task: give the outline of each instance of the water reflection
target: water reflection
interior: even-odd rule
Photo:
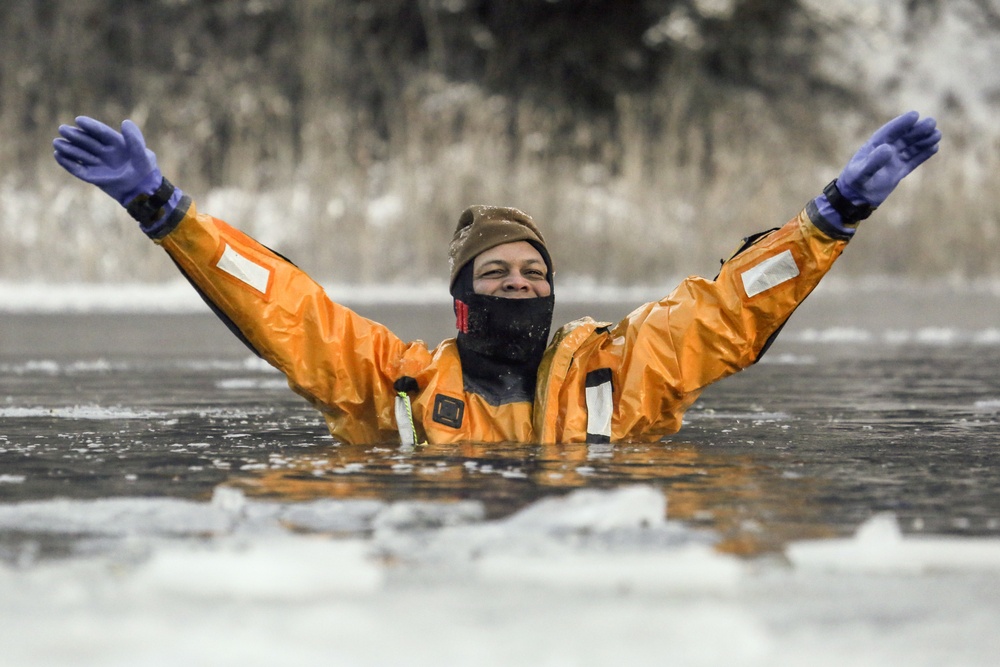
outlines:
[[[332,445],[311,450],[306,454],[271,461],[267,469],[245,472],[227,482],[254,497],[299,502],[324,498],[354,499],[455,501],[473,499],[483,503],[487,518],[503,517],[542,497],[584,487],[607,488],[637,483],[655,485],[666,495],[668,518],[712,530],[719,536],[718,550],[745,556],[780,551],[789,540],[833,535],[813,499],[824,496],[822,479],[789,476],[750,453],[713,452],[711,448],[687,442],[667,442],[627,445],[473,443],[420,447],[411,451],[361,445]]]

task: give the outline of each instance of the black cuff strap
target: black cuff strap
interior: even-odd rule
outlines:
[[[128,205],[126,209],[129,214],[143,225],[148,226],[159,219],[164,213],[164,208],[169,201],[174,192],[175,188],[167,179],[163,178],[157,190],[150,195],[140,195],[134,198]]]
[[[831,206],[841,217],[843,222],[848,224],[860,221],[869,217],[876,208],[866,204],[857,205],[853,203],[842,194],[836,186],[837,179],[833,179],[824,189],[823,192]]]

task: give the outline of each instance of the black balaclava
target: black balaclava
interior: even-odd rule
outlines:
[[[473,286],[473,256],[462,265],[454,267],[451,289],[458,331],[457,340],[465,386],[495,405],[512,402],[533,400],[537,369],[546,348],[553,318],[554,288],[547,297],[512,298],[475,294]],[[515,240],[525,240],[538,250],[547,266],[547,281],[553,286],[552,263],[539,233],[533,225],[523,235],[517,227],[525,224],[519,220],[508,222],[508,220],[486,220],[492,229],[482,236],[492,236],[497,233],[496,226],[518,225],[507,229],[495,239],[474,237],[473,242],[477,240],[489,246],[478,252]],[[482,207],[475,217],[477,222],[498,211],[512,211],[531,220],[517,210]],[[528,238],[507,238],[512,229],[514,234]]]

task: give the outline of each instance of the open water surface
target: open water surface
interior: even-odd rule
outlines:
[[[502,517],[542,497],[585,487],[608,488],[639,482],[660,487],[670,501],[670,515],[719,532],[727,546],[741,551],[774,550],[795,537],[844,534],[878,511],[895,511],[905,530],[1000,536],[1000,344],[987,328],[925,329],[891,343],[865,330],[793,330],[754,367],[709,389],[689,413],[684,430],[660,443],[639,445],[498,445],[428,446],[408,453],[397,448],[337,444],[328,436],[320,416],[289,390],[281,376],[244,350],[211,315],[7,315],[5,325],[8,349],[0,359],[0,474],[0,499],[9,502],[63,498],[89,499],[128,496],[207,499],[219,485],[235,485],[253,496],[290,499],[343,498],[454,500],[482,501],[487,517]],[[414,317],[428,309],[394,307],[387,318]],[[2,536],[8,558],[18,541]]]
[[[536,608],[584,628],[595,621],[579,608],[594,586],[612,591],[602,610],[616,618],[696,618],[705,605],[729,600],[672,649],[687,664],[797,664],[823,656],[831,646],[853,645],[853,657],[925,659],[928,627],[968,645],[942,651],[957,660],[926,664],[986,664],[998,643],[985,635],[1000,619],[1000,324],[995,295],[926,301],[900,294],[860,307],[849,295],[830,293],[804,305],[760,364],[709,389],[690,412],[682,432],[659,443],[636,445],[475,444],[402,449],[336,443],[313,410],[288,390],[281,376],[245,351],[212,316],[184,314],[4,314],[0,352],[0,575],[0,621],[27,624],[53,598],[55,626],[69,629],[117,614],[158,615],[165,628],[178,625],[194,604],[205,615],[199,576],[214,583],[213,604],[257,603],[260,624],[275,620],[274,593],[220,573],[249,571],[246,548],[255,553],[303,625],[316,621],[300,608],[365,592],[377,596],[396,589],[392,610],[424,599],[419,613],[446,623],[472,609],[465,636],[495,641],[491,626],[524,643],[523,653],[505,645],[482,665],[544,657],[535,664],[605,664],[598,655],[653,665],[662,632],[626,639],[619,627],[588,650],[558,651],[529,628],[515,590],[532,591],[569,577],[569,597],[535,599]],[[356,603],[358,616],[374,624],[340,645],[346,664],[461,664],[479,654],[447,643],[404,660],[377,641],[385,608],[375,597]],[[265,551],[272,535],[321,538],[323,545],[359,545],[359,555],[325,554],[332,567],[340,561],[348,584],[328,581],[325,567],[297,589],[283,564],[312,547]],[[373,305],[369,314],[408,338],[449,336],[447,309]],[[178,648],[159,657],[95,631],[92,665],[139,658],[134,664],[177,664]],[[46,651],[26,633],[12,640],[24,664],[70,664],[71,646]],[[216,574],[204,559],[162,565],[171,549],[207,546],[224,564]],[[574,305],[556,315],[563,320],[588,312],[611,320],[624,314],[618,305]],[[883,554],[868,562],[854,552],[867,526],[869,536],[882,528]],[[259,658],[281,654],[286,636],[268,642],[239,644]],[[731,650],[709,649],[709,633],[734,632]],[[145,587],[133,596],[120,590],[122,568]],[[770,610],[749,624],[731,618],[749,608]],[[662,595],[630,602],[620,591],[648,589]],[[885,609],[872,602],[873,589],[898,601]],[[898,547],[915,544],[940,546],[920,556]],[[848,567],[848,581],[831,580],[830,568]],[[227,626],[200,641],[215,648]],[[236,556],[223,546],[237,537],[243,546]],[[325,642],[299,644],[324,656]],[[177,613],[150,610],[168,600]],[[693,561],[682,560],[691,548],[704,549]],[[433,590],[443,607],[420,597]],[[76,598],[62,600],[68,580]],[[500,581],[503,596],[483,583]],[[878,644],[884,631],[896,643]]]

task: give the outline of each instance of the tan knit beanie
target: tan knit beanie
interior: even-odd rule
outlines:
[[[515,208],[480,205],[474,205],[467,208],[461,215],[449,248],[450,266],[450,286],[454,285],[456,278],[463,267],[481,253],[502,244],[519,241],[529,241],[539,248],[548,266],[550,276],[553,269],[542,235],[530,216]]]

